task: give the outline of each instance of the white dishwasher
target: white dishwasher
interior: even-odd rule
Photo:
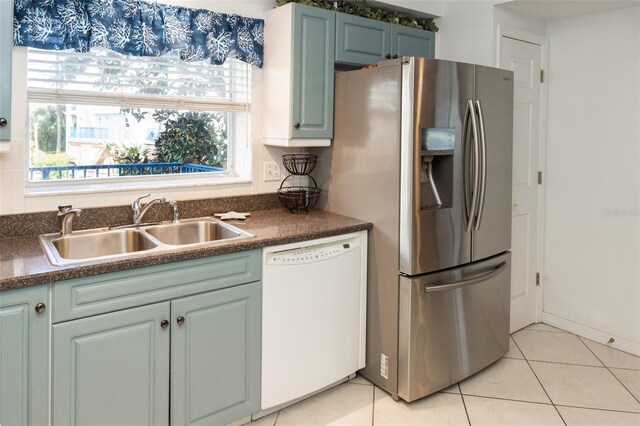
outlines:
[[[261,405],[262,411],[282,405],[317,391],[338,381],[364,367],[365,361],[367,230],[356,233],[273,247],[263,248],[262,366]]]

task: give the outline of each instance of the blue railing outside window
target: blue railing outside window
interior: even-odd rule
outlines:
[[[208,166],[188,163],[135,163],[133,164],[110,164],[88,165],[44,166],[34,166],[29,168],[29,176],[31,181],[36,180],[53,180],[68,179],[97,178],[123,176],[158,175],[188,173],[217,172],[223,172],[227,170],[219,167]]]

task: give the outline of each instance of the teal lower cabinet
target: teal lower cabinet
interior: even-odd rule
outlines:
[[[170,319],[170,302],[165,302],[53,325],[52,387],[53,391],[52,416],[54,425],[167,425],[169,417],[169,360],[170,328],[163,322]]]
[[[253,283],[171,301],[172,318],[171,331],[171,425],[225,425],[260,410],[260,360],[261,288],[260,283]]]
[[[53,317],[52,352],[52,425],[225,425],[246,417],[260,410],[261,281],[260,250],[250,251],[131,270],[70,280],[52,284]]]
[[[66,280],[48,285],[37,285],[20,289],[0,291],[0,426],[137,425],[225,425],[247,417],[260,410],[261,304],[261,249]]]
[[[48,286],[43,285],[0,292],[0,425],[6,426],[21,425],[48,425],[48,389],[49,335],[50,325],[48,307]]]
[[[52,416],[54,425],[226,425],[260,410],[261,282],[246,284],[173,300],[65,322],[53,325],[52,382],[53,393]]]

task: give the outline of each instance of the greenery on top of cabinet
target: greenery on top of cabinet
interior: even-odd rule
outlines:
[[[324,0],[276,0],[276,6],[281,6],[293,2],[349,14],[400,25],[435,32],[439,29],[432,18],[417,18],[408,14],[390,10],[386,10],[369,6],[363,3],[356,3],[344,1],[338,1],[336,2]]]

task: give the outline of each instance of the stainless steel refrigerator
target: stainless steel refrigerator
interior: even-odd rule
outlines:
[[[324,207],[330,211],[371,221],[374,225],[369,241],[366,367],[360,373],[396,398],[412,401],[456,383],[491,364],[509,350],[512,146],[513,72],[470,64],[422,58],[404,57],[379,63],[375,68],[337,73],[335,81],[335,134],[332,148],[313,151],[319,155],[318,182],[323,189]]]

